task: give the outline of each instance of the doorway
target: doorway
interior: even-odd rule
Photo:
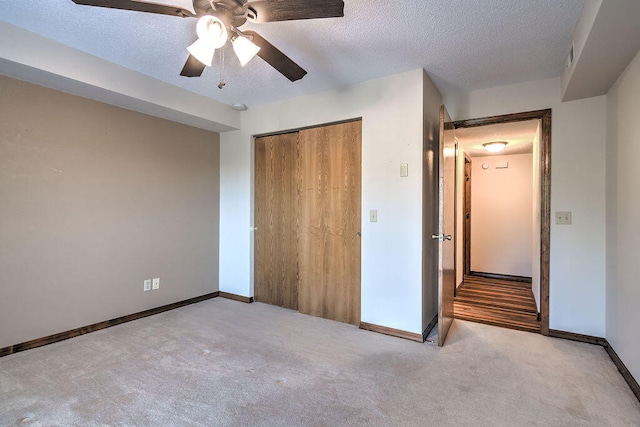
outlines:
[[[536,146],[531,152],[529,161],[531,178],[536,184],[529,187],[529,215],[533,220],[531,229],[527,231],[518,226],[507,227],[507,223],[494,217],[493,225],[478,227],[474,217],[471,186],[475,173],[478,179],[490,178],[492,172],[498,173],[506,171],[510,164],[515,167],[518,152],[511,158],[503,158],[498,161],[483,161],[481,157],[474,158],[473,154],[458,159],[457,187],[461,195],[457,200],[458,211],[456,218],[460,237],[457,242],[461,247],[458,252],[459,264],[456,285],[463,285],[456,290],[456,298],[462,302],[454,307],[454,317],[536,332],[548,335],[549,325],[549,267],[551,110],[536,111],[455,122],[457,137],[465,132],[495,130],[499,126],[515,128],[525,127],[526,123],[535,123],[536,140],[528,143]],[[528,271],[521,261],[515,262],[516,253],[524,248],[509,241],[511,234],[528,233],[530,239]],[[492,205],[498,205],[508,199],[507,195],[494,194]],[[500,256],[492,257],[488,248],[492,245],[504,251]],[[482,241],[483,233],[490,239]],[[524,215],[515,213],[511,217],[519,217]],[[480,194],[474,194],[474,200],[479,198]],[[478,243],[484,249],[478,251]],[[502,267],[496,267],[496,259]],[[490,207],[485,206],[485,211],[490,211]],[[507,176],[503,173],[502,180]],[[533,299],[534,292],[537,298]]]

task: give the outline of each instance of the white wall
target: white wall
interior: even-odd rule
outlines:
[[[238,128],[240,124],[240,114],[229,106],[204,96],[180,88],[73,48],[7,23],[0,20],[0,40],[12,42],[0,43],[0,74],[124,108],[200,128],[218,132],[222,132]]]
[[[362,265],[361,286],[362,292],[361,321],[422,334],[422,171],[423,141],[423,69],[409,72],[316,94],[253,108],[243,113],[241,130],[221,134],[220,290],[246,296],[253,295],[252,233],[253,167],[253,136],[256,135],[362,117]],[[409,163],[409,177],[400,178],[400,163]],[[378,209],[378,222],[370,223],[367,216],[370,209]]]
[[[603,337],[605,330],[605,262],[605,190],[604,186],[605,170],[605,132],[606,100],[604,96],[565,103],[560,102],[560,78],[551,79],[445,96],[445,102],[455,121],[459,120],[550,108],[552,109],[552,156],[551,211],[573,211],[573,224],[569,226],[551,224],[550,281],[550,328]]]
[[[638,325],[640,325],[640,287],[637,282],[640,275],[640,264],[637,259],[640,252],[640,225],[638,221],[638,212],[640,212],[640,192],[638,188],[640,169],[638,162],[640,158],[640,128],[637,121],[640,116],[640,52],[623,73],[607,95],[607,269],[606,302],[607,308],[606,337],[637,381],[640,379],[640,339],[638,339]]]
[[[532,154],[518,154],[514,155],[498,155],[472,158],[471,203],[471,271],[527,277],[531,277],[533,205],[532,198]],[[497,168],[498,164],[508,163],[508,168]],[[487,169],[482,168],[484,164],[488,165]]]
[[[563,67],[561,78],[561,87],[563,98],[570,83],[570,82],[584,49],[588,37],[602,5],[603,0],[586,0],[582,11],[573,33],[574,55],[573,64],[569,67]],[[569,51],[567,51],[567,56],[569,55]]]

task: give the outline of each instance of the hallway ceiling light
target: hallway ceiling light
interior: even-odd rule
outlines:
[[[494,141],[492,142],[484,143],[483,146],[488,152],[493,153],[497,153],[502,151],[506,147],[507,143],[506,141]]]

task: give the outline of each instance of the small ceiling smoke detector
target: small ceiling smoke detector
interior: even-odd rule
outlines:
[[[484,143],[483,146],[488,152],[493,153],[497,153],[502,151],[506,147],[507,143],[506,141],[494,141],[492,142]]]
[[[238,111],[246,111],[248,108],[245,104],[241,103],[236,103],[232,105],[232,109],[233,108]]]

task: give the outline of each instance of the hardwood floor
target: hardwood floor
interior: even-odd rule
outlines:
[[[454,302],[454,318],[531,332],[540,333],[540,323],[537,308],[531,288],[531,284],[512,281],[471,276],[465,276],[463,284],[459,287]]]

